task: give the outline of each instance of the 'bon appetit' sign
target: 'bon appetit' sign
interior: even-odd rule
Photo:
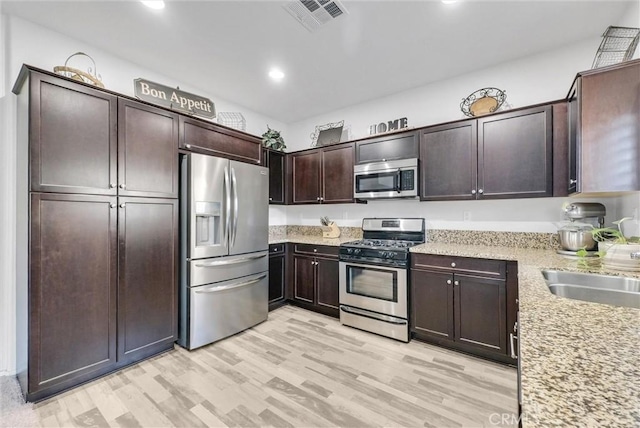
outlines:
[[[210,99],[192,94],[140,78],[134,80],[134,93],[137,98],[167,108],[205,118],[212,119],[216,117],[215,106]]]

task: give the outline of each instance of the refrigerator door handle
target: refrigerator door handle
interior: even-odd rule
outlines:
[[[225,221],[224,236],[222,241],[225,247],[227,244],[230,232],[231,204],[231,187],[230,182],[229,171],[226,166],[224,169],[224,176],[225,198]]]
[[[236,234],[237,236],[238,218],[238,205],[237,182],[236,178],[235,169],[231,167],[231,177],[233,197],[234,201],[233,216],[234,217],[232,229],[231,246],[235,246]]]
[[[261,281],[262,279],[266,278],[267,274],[263,274],[263,275],[251,280],[239,283],[222,286],[217,286],[209,288],[202,290],[197,290],[194,292],[200,294],[207,293],[212,293],[224,291],[243,287],[254,284]]]
[[[194,266],[201,267],[213,267],[230,265],[242,263],[253,260],[263,258],[267,256],[266,252],[265,254],[262,254],[250,257],[246,257],[244,258],[225,261],[216,261],[204,263],[198,263]]]

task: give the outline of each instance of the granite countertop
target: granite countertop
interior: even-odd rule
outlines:
[[[547,250],[428,243],[411,248],[411,252],[518,261],[520,323],[519,327],[523,426],[621,427],[640,426],[640,310],[586,302],[557,297],[550,292],[540,272],[544,268],[639,277],[638,274],[616,271],[608,271],[599,267],[581,268],[577,261],[559,256],[552,250]]]
[[[550,269],[638,277],[640,274],[609,270],[596,266],[580,267],[577,260],[559,256],[554,250],[436,243],[427,243],[410,248],[410,252],[517,261],[519,285],[519,328],[523,426],[621,427],[640,426],[640,310],[586,302],[557,297],[550,292],[541,274],[541,269]],[[288,234],[270,237],[269,243],[290,242],[337,246],[344,242],[358,239],[351,236],[332,239],[299,234]]]

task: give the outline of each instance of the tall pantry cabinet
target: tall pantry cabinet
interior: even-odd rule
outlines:
[[[17,287],[18,377],[27,400],[36,401],[146,357],[172,348],[177,329],[178,176],[178,115],[24,66],[13,91],[18,95],[18,235],[18,271],[26,271],[28,276],[19,274]]]

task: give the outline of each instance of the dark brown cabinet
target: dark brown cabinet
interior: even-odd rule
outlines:
[[[116,197],[33,193],[31,197],[31,213],[30,224],[31,234],[30,292],[28,296],[30,311],[28,338],[28,388],[27,399],[32,400],[41,398],[116,368],[117,260],[117,214]]]
[[[260,138],[243,132],[223,127],[219,125],[188,117],[180,116],[180,148],[191,151],[237,160],[243,162],[257,164],[261,164],[262,147]]]
[[[517,305],[517,268],[515,262],[417,254],[411,254],[411,332],[414,337],[496,360],[513,364],[515,349],[511,349],[510,333],[514,333]]]
[[[285,158],[285,153],[268,149],[263,149],[263,166],[269,168],[269,204],[285,204],[285,193],[286,171],[285,167],[286,163]]]
[[[29,149],[30,190],[37,192],[73,193],[115,195],[117,178],[117,114],[118,102],[116,96],[96,90],[62,79],[39,73],[32,73],[28,82],[28,94],[23,97],[20,103],[22,114],[29,117],[29,123],[20,124],[28,135],[30,144]]]
[[[568,162],[569,176],[568,189],[569,193],[590,193],[640,191],[640,169],[637,155],[640,151],[640,60],[636,59],[612,66],[579,73],[576,78],[568,95],[569,109],[568,115],[569,129],[569,158]]]
[[[134,196],[178,198],[178,115],[126,99],[119,99],[118,108],[118,188],[120,196]]]
[[[286,263],[286,244],[271,244],[269,247],[269,290],[268,297],[270,311],[284,304],[285,300]]]
[[[18,377],[27,401],[39,400],[151,355],[171,349],[176,337],[177,317],[178,173],[178,116],[133,100],[121,99],[106,92],[24,66],[14,90],[18,96],[18,137],[22,148],[20,169],[31,169],[31,188],[25,175],[18,183],[18,202],[28,219],[20,219],[17,225],[28,225],[18,233],[19,258],[29,265],[29,275],[17,281],[18,368]]]
[[[294,153],[290,156],[291,170],[291,191],[292,195],[291,200],[293,204],[342,203],[348,203],[353,202],[353,144],[342,144],[338,146],[309,151]]]
[[[178,222],[178,201],[174,199],[138,198],[119,198],[119,220],[118,224],[119,246],[118,317],[118,358],[120,364],[136,361],[165,349],[173,343],[177,336],[177,290],[175,286],[177,280]]]
[[[338,255],[339,247],[317,246],[306,244],[294,244],[291,257],[292,263],[292,285],[291,296],[292,302],[302,307],[336,317],[339,315],[339,268]]]
[[[421,134],[420,150],[422,184],[421,189],[421,200],[443,200],[542,197],[553,195],[553,159],[552,154],[553,136],[551,104],[488,116],[483,118],[453,123],[424,129]]]
[[[373,162],[381,162],[402,159],[417,158],[419,155],[419,137],[417,132],[413,131],[412,132],[402,133],[372,138],[356,142],[355,151],[356,151],[355,160],[357,164]]]

